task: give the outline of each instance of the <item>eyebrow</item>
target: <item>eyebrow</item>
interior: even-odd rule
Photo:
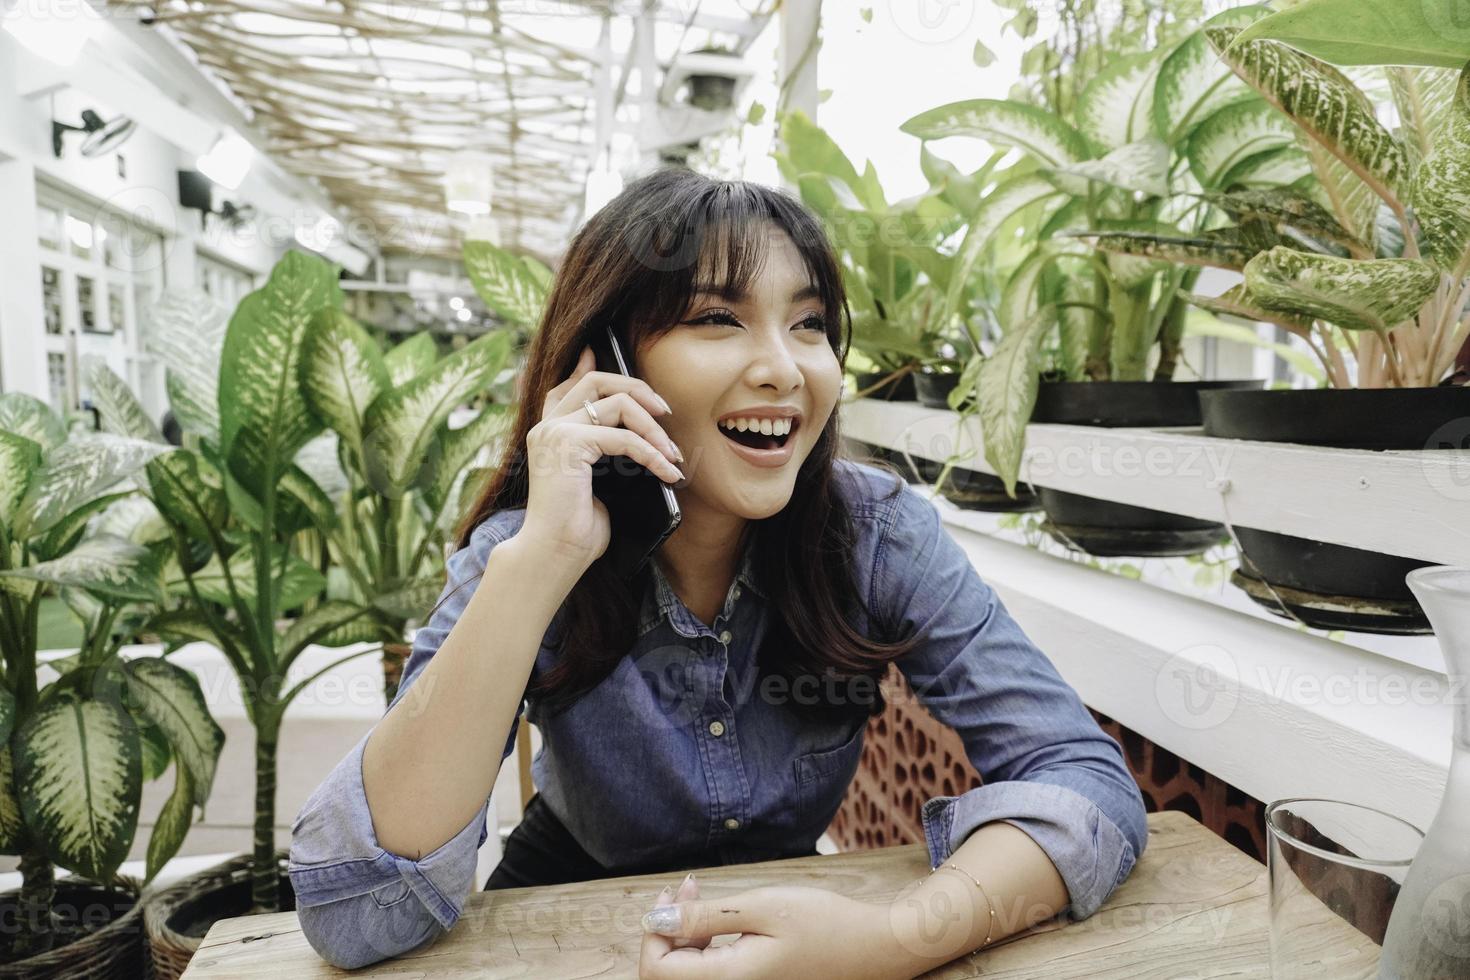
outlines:
[[[711,282],[702,282],[694,284],[694,295],[706,294],[717,296],[731,302],[744,302],[747,298],[747,293],[743,290],[735,288],[728,284],[718,284]],[[809,283],[791,293],[790,302],[794,303],[802,300],[820,297],[820,292],[816,284]]]

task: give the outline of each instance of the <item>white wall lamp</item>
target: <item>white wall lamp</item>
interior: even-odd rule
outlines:
[[[196,168],[215,183],[232,191],[237,190],[251,167],[255,156],[255,148],[235,130],[227,129],[207,152],[198,158]]]

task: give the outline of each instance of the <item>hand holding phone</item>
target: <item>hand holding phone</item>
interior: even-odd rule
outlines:
[[[616,516],[593,488],[599,467],[606,468],[610,458],[622,458],[624,468],[636,463],[660,485],[684,479],[676,463],[677,449],[653,417],[667,412],[666,406],[647,384],[627,375],[598,371],[594,350],[585,347],[572,375],[546,394],[541,421],[530,429],[527,436],[528,494],[527,513],[518,537],[534,540],[550,557],[561,557],[585,569],[611,547]],[[601,424],[592,424],[583,401],[591,401]],[[621,495],[614,494],[615,506],[622,510]]]

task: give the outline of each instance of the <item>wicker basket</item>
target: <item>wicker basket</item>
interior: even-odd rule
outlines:
[[[239,855],[220,864],[179,881],[147,896],[143,904],[143,927],[147,940],[148,977],[163,980],[179,980],[201,943],[208,926],[218,919],[248,914],[250,903],[250,855]],[[277,859],[281,874],[282,910],[294,909],[294,898],[285,869],[288,851],[279,850]]]
[[[52,907],[65,915],[69,906],[82,918],[84,905],[88,915],[98,903],[115,911],[120,898],[128,903],[126,911],[102,928],[79,939],[41,954],[0,966],[0,978],[24,978],[32,980],[133,980],[141,975],[143,968],[142,919],[141,882],[131,877],[116,876],[111,890],[91,880],[72,876],[56,881],[56,897]],[[18,890],[0,894],[0,907],[14,906],[19,896]]]

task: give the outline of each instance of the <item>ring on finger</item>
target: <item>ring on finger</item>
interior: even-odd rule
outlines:
[[[601,425],[600,420],[591,400],[584,400],[583,405],[593,425]]]

